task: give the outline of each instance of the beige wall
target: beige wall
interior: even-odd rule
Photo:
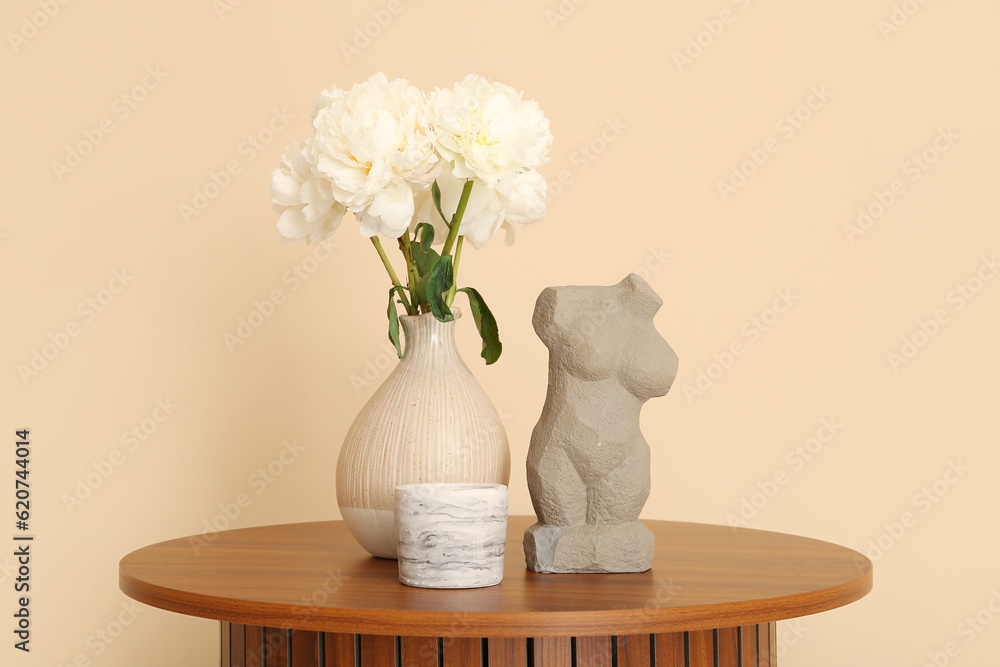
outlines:
[[[674,391],[646,406],[642,426],[653,448],[654,484],[645,517],[722,523],[743,509],[751,527],[804,534],[865,550],[878,543],[875,592],[850,607],[781,626],[783,665],[920,665],[955,641],[955,665],[992,665],[1000,648],[1000,620],[976,630],[966,622],[998,594],[996,380],[1000,280],[992,279],[1000,241],[998,223],[997,3],[891,0],[814,3],[742,0],[689,3],[529,2],[285,2],[206,0],[160,3],[11,0],[2,10],[3,176],[7,212],[0,224],[0,286],[4,487],[11,488],[13,430],[30,427],[34,446],[34,650],[28,658],[10,647],[11,556],[0,556],[5,665],[67,665],[81,656],[95,665],[213,665],[217,625],[144,607],[111,644],[99,638],[122,615],[116,568],[120,556],[147,543],[198,532],[241,492],[253,499],[232,526],[337,518],[332,470],[349,422],[386,372],[385,279],[370,247],[347,220],[328,251],[281,244],[265,191],[284,144],[306,136],[314,95],[332,82],[345,87],[381,69],[426,88],[450,84],[472,70],[523,89],[547,111],[556,140],[546,175],[569,183],[555,191],[548,220],[524,231],[512,249],[496,244],[465,259],[462,276],[488,296],[501,324],[506,354],[496,367],[482,367],[472,327],[462,326],[463,353],[505,417],[513,448],[512,511],[530,513],[522,462],[545,389],[545,352],[529,326],[534,297],[547,284],[608,284],[639,268],[666,302],[656,322],[682,360]],[[285,299],[246,341],[229,350],[223,336],[275,289]],[[349,58],[339,46],[390,6],[391,21]],[[292,438],[305,450],[272,482],[255,477]],[[52,166],[89,135],[101,142],[69,171]],[[84,500],[66,507],[80,481],[100,467],[113,470]],[[229,162],[236,172],[208,203],[192,200]],[[718,187],[755,154],[761,165],[725,193]],[[37,349],[51,356],[37,375],[19,376]],[[888,203],[878,218],[858,226],[858,207],[879,211],[879,196]],[[743,348],[727,367],[713,366],[735,342]],[[891,360],[913,338],[920,345],[905,363]],[[368,364],[378,365],[372,384],[358,385]],[[186,221],[179,205],[208,204]],[[776,474],[785,484],[758,494]],[[808,461],[794,452],[820,444]],[[769,312],[783,293],[792,305]],[[145,440],[122,436],[136,426]]]

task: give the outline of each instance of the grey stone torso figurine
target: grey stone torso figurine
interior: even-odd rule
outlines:
[[[540,572],[638,572],[648,570],[652,564],[654,536],[637,518],[650,492],[650,450],[639,429],[639,414],[644,401],[667,393],[677,373],[678,357],[653,326],[653,318],[663,301],[637,274],[631,274],[616,285],[548,287],[539,295],[533,317],[533,327],[549,351],[549,374],[547,395],[541,416],[534,429],[527,458],[528,489],[539,521],[525,532],[524,548],[528,569]]]

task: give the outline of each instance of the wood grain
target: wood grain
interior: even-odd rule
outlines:
[[[711,629],[688,632],[689,662],[690,667],[714,667],[715,656],[714,643],[714,633]]]
[[[657,540],[652,571],[621,574],[541,574],[527,571],[520,556],[523,531],[534,519],[510,517],[505,576],[500,586],[456,591],[411,588],[399,584],[396,561],[372,558],[354,541],[342,521],[279,525],[220,532],[207,547],[201,540],[197,553],[187,538],[155,544],[131,553],[120,562],[120,587],[126,594],[146,604],[185,614],[250,625],[353,633],[416,636],[514,637],[632,635],[754,624],[819,612],[845,605],[865,595],[872,586],[871,564],[863,555],[833,544],[784,534],[701,524],[649,521]],[[311,596],[323,590],[323,602],[302,614],[301,600]],[[663,583],[668,574],[674,590],[664,600]]]
[[[328,667],[405,667],[480,667],[486,664],[498,667],[525,667],[528,663],[530,645],[534,664],[540,667],[613,667],[719,667],[776,667],[776,623],[698,631],[657,634],[651,647],[650,635],[590,636],[574,638],[496,638],[428,637],[377,635],[357,636],[350,634],[254,627],[225,623],[221,625],[224,667],[240,667],[245,664],[262,664],[258,661],[246,660],[248,644],[251,654],[260,656],[262,644],[267,657],[265,667],[318,667],[321,650]],[[400,660],[396,661],[397,640]]]
[[[231,624],[226,622],[221,622],[221,665],[228,666],[232,665],[231,644]]]
[[[264,663],[264,628],[257,626],[247,626],[245,629],[245,655],[246,667],[263,667]]]
[[[482,641],[478,638],[449,637],[443,640],[443,667],[481,667],[482,663],[481,648]]]
[[[586,665],[590,667],[611,667],[613,663],[612,640],[611,636],[594,636],[592,637],[580,637],[576,639],[576,647],[577,665]]]
[[[738,648],[738,628],[734,627],[722,628],[717,630],[718,646],[717,650],[718,656],[718,663],[720,667],[740,667],[739,663]]]
[[[395,667],[395,640],[394,636],[372,635],[362,635],[360,639],[360,663],[365,667]]]
[[[401,667],[438,667],[438,640],[434,637],[401,637]]]
[[[655,635],[655,649],[656,663],[657,667],[684,667],[685,663],[685,641],[683,632],[674,632]]]
[[[245,646],[245,626],[242,624],[234,623],[229,625],[230,663],[223,662],[223,665],[229,664],[233,667],[246,667]]]
[[[494,638],[488,639],[488,648],[491,665],[527,665],[527,640],[524,638]]]
[[[286,667],[288,646],[287,639],[287,630],[276,628],[265,628],[265,645],[266,667]]]
[[[534,664],[538,666],[551,667],[572,667],[572,643],[570,637],[541,637],[534,639]]]
[[[740,630],[742,661],[742,667],[758,667],[758,641],[757,643],[758,630],[756,625],[742,626]]]
[[[649,667],[651,663],[650,646],[650,637],[647,633],[646,635],[630,635],[618,636],[617,640],[618,656],[618,663],[619,667]]]
[[[325,663],[327,667],[355,667],[356,663],[356,644],[354,635],[349,633],[325,633],[324,640]]]
[[[318,665],[318,636],[315,632],[299,630],[292,630],[292,639],[290,649],[293,667]]]
[[[769,624],[761,624],[757,626],[758,660],[759,667],[770,667],[772,663],[772,659],[773,647],[771,643]]]

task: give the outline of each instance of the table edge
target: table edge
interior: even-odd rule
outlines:
[[[771,622],[810,615],[838,608],[859,600],[870,592],[873,586],[873,566],[868,558],[850,548],[826,542],[856,554],[859,573],[857,578],[829,588],[777,597],[704,605],[624,610],[489,612],[420,611],[373,609],[350,609],[293,605],[221,597],[167,588],[136,579],[124,570],[124,563],[133,552],[174,540],[165,540],[131,552],[119,561],[119,587],[127,596],[150,606],[185,615],[248,625],[330,632],[381,635],[459,637],[542,637],[646,634],[710,629]],[[824,542],[815,538],[795,535],[804,539]],[[742,528],[762,532],[777,532]]]

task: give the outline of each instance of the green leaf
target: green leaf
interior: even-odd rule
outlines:
[[[416,284],[415,284],[411,293],[412,297],[412,303],[413,307],[424,306],[427,302],[426,294],[427,290],[427,286],[430,278],[430,272],[422,275]],[[421,312],[427,312],[425,308],[421,308]]]
[[[452,257],[444,254],[434,265],[429,274],[424,295],[429,306],[436,319],[443,322],[452,321],[454,317],[446,301],[445,295],[451,288],[453,281]]]
[[[498,360],[502,352],[502,344],[499,338],[498,327],[496,320],[486,303],[478,291],[470,287],[464,287],[457,290],[465,293],[468,297],[472,314],[483,343],[481,356],[485,359],[488,366]]]
[[[399,358],[403,357],[400,341],[398,312],[393,298],[396,291],[405,290],[405,286],[393,286],[389,291],[389,300],[387,312],[389,323],[388,338],[394,345]]]
[[[441,206],[441,191],[436,180],[432,185],[432,198],[436,209],[442,220],[448,225],[449,221],[443,213]]]
[[[423,250],[428,250],[433,242],[435,234],[435,228],[429,223],[423,222],[418,224],[415,230],[415,240]]]
[[[420,223],[417,227],[415,233],[417,235],[415,244],[411,245],[411,253],[419,275],[424,276],[428,275],[440,258],[440,254],[430,246],[434,237],[434,227],[428,223]]]

